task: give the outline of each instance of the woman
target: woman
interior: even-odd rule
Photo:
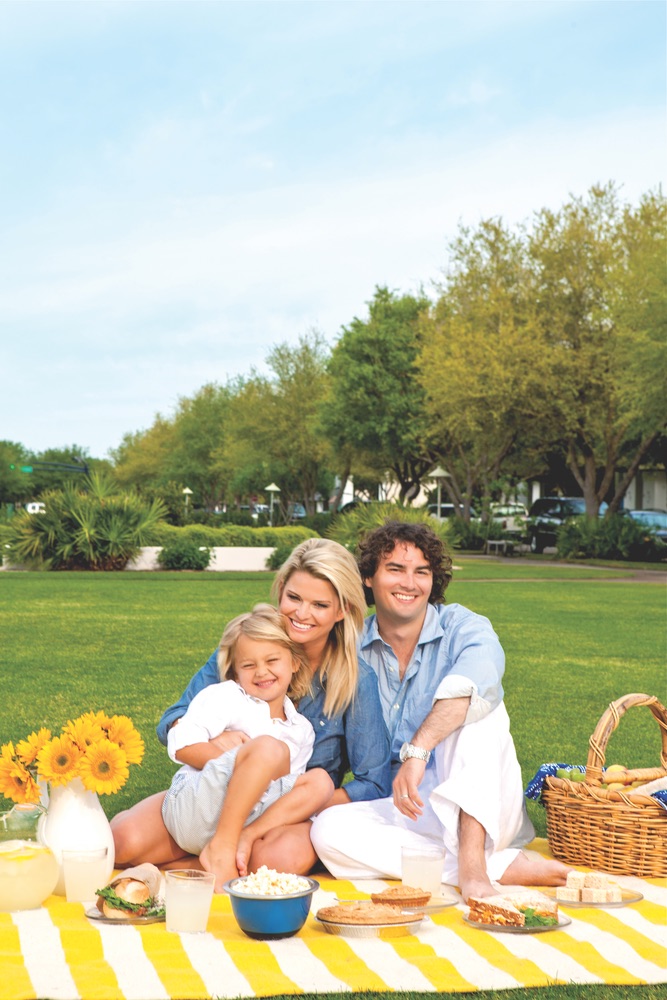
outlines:
[[[280,611],[287,618],[289,636],[302,646],[311,672],[311,691],[299,701],[298,711],[309,719],[315,729],[315,744],[308,768],[321,767],[329,773],[336,790],[328,805],[386,797],[391,792],[390,747],[379,699],[376,676],[370,668],[358,664],[356,647],[366,608],[361,580],[354,558],[341,544],[317,537],[299,544],[278,572],[273,590]],[[243,841],[249,860],[248,871],[263,865],[299,874],[308,873],[317,859],[310,841],[310,822],[282,825],[280,799],[244,830]],[[160,791],[112,819],[117,865],[129,865],[146,861],[166,865],[177,861],[182,866],[182,853],[165,828],[160,814],[165,793]],[[191,699],[207,685],[218,682],[217,649],[191,681],[181,698],[165,712],[157,728],[158,737],[166,745],[168,729],[182,717]],[[226,732],[212,741],[223,752],[246,741],[246,734]],[[345,772],[352,771],[352,780],[342,787]]]

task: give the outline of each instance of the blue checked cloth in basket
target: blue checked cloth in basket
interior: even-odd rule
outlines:
[[[585,772],[585,766],[581,765],[573,765],[561,763],[548,763],[542,765],[528,784],[525,791],[525,796],[530,799],[540,801],[543,785],[546,777],[551,776],[555,777],[558,769],[564,769],[577,770],[581,772]],[[667,790],[658,790],[650,795],[662,806],[663,809],[667,810]]]

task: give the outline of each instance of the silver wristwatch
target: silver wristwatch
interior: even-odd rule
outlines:
[[[402,746],[399,753],[399,759],[401,763],[410,758],[416,758],[428,763],[431,756],[431,751],[414,745],[406,741]]]

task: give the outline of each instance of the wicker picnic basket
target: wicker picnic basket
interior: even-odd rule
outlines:
[[[584,782],[578,782],[556,777],[546,777],[542,793],[542,800],[546,808],[548,844],[554,856],[566,863],[585,866],[610,873],[649,877],[667,876],[667,811],[654,799],[639,790],[625,791],[602,788],[602,771],[608,739],[629,707],[648,706],[661,730],[661,767],[631,770],[625,780],[642,780],[648,782],[667,775],[667,712],[657,698],[634,692],[611,703],[600,719],[590,740]]]

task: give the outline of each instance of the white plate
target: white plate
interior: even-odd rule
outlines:
[[[466,915],[463,919],[465,923],[474,928],[486,931],[519,934],[529,934],[540,933],[558,930],[572,923],[571,918],[559,912],[559,919],[558,924],[551,925],[529,926],[510,926],[490,924],[485,924],[470,920]]]
[[[558,899],[556,895],[556,889],[552,888],[541,888],[540,892],[552,899],[557,899],[557,900],[559,907],[570,908],[619,908],[643,900],[643,894],[638,892],[624,889],[621,890],[622,898],[621,902],[606,902],[570,901]]]
[[[106,916],[95,907],[92,907],[87,910],[85,915],[90,919],[104,923],[118,926],[131,925],[142,925],[160,922],[165,922],[165,914],[159,915],[152,915],[132,917],[120,919],[111,918]]]
[[[336,935],[353,938],[385,937],[397,937],[414,933],[423,922],[424,917],[412,918],[406,917],[405,922],[373,925],[369,924],[349,924],[327,921],[316,916],[315,918],[327,932]]]

